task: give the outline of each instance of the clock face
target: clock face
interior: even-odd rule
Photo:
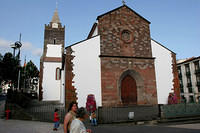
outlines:
[[[57,23],[53,23],[52,26],[52,28],[58,28],[58,24]]]

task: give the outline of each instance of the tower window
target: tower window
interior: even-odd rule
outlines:
[[[60,80],[61,78],[61,72],[60,68],[56,68],[56,80]]]
[[[53,42],[53,44],[56,44],[56,39],[54,39]]]

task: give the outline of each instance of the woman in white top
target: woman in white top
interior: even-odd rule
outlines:
[[[86,130],[85,125],[84,127],[83,121],[87,119],[88,117],[88,116],[87,112],[85,108],[82,107],[78,109],[77,112],[77,118],[72,121],[70,128],[70,133],[91,133],[91,130],[89,129]]]

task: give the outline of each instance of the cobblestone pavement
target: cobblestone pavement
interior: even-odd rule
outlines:
[[[93,133],[138,133],[161,133],[159,132],[166,133],[200,133],[200,123],[199,124],[195,124],[175,125],[166,126],[150,125],[138,125],[124,124],[112,125],[114,124],[106,125],[100,125],[96,127],[88,127],[92,129]],[[41,122],[35,121],[31,121],[11,120],[6,120],[0,119],[0,133],[63,133],[63,127],[62,123],[58,131],[53,131],[53,123]]]

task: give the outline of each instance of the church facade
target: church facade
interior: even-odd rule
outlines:
[[[68,75],[64,75],[66,79],[72,83],[70,87],[66,87],[65,91],[75,89],[76,93],[71,94],[76,95],[77,100],[80,106],[85,106],[87,95],[92,94],[95,96],[98,106],[120,106],[143,105],[167,104],[168,97],[169,93],[175,93],[179,98],[179,93],[178,78],[176,66],[176,54],[151,38],[150,33],[150,22],[144,18],[127,6],[124,5],[97,17],[97,21],[93,26],[86,40],[80,42],[67,47],[66,46],[67,55],[65,60],[71,58],[70,63],[65,63],[65,68],[68,68],[70,64],[73,68],[71,71],[72,77],[67,79]],[[66,100],[70,100],[70,96]]]
[[[60,22],[58,22],[58,28],[53,27],[53,19],[47,27],[50,27],[52,35],[59,35],[57,36],[49,36],[45,39],[43,56],[41,58],[41,69],[40,94],[42,100],[59,100],[67,106],[71,101],[77,101],[80,106],[85,106],[87,101],[87,96],[93,94],[96,100],[97,106],[103,106],[108,107],[119,106],[148,105],[167,104],[168,97],[169,93],[175,93],[179,98],[179,84],[178,75],[176,67],[176,54],[151,38],[150,33],[150,22],[127,6],[124,5],[97,17],[97,20],[94,24],[86,40],[84,40],[66,47],[64,52],[64,43],[59,40],[60,39],[63,41],[64,27],[61,27]],[[56,69],[60,68],[61,78],[59,84],[55,79],[54,83],[58,83],[56,88],[51,80],[49,80],[47,75],[51,73],[52,75],[56,76]],[[52,52],[51,57],[48,56],[48,52],[51,48],[55,49]],[[57,47],[59,52],[59,56],[54,55],[56,48],[52,47]],[[58,96],[53,98],[47,95],[52,95],[52,92]],[[53,38],[57,38],[56,43],[52,43]],[[47,30],[45,25],[45,37]],[[55,31],[58,30],[62,35]],[[52,64],[56,65],[54,68]],[[51,71],[50,68],[55,69]],[[50,42],[45,40],[51,40]]]

